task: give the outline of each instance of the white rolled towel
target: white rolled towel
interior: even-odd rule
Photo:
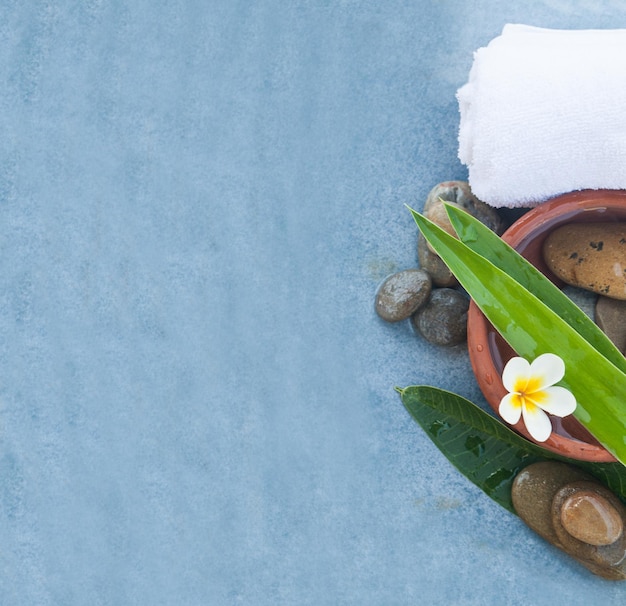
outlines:
[[[468,82],[457,91],[460,114],[459,141],[459,158],[469,169],[468,181],[475,195],[492,206],[531,207],[558,194],[581,189],[626,189],[626,29],[604,30],[553,30],[509,23],[487,46],[476,51]]]

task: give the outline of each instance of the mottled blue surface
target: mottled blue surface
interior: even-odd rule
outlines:
[[[474,50],[498,34],[506,21],[553,27],[614,27],[626,24],[625,3],[551,0],[526,2],[398,0],[239,1],[0,1],[0,551],[0,605],[434,605],[624,604],[626,585],[599,580],[551,547],[458,474],[406,414],[392,386],[424,382],[445,387],[481,402],[463,347],[443,351],[415,338],[407,325],[384,325],[373,312],[374,289],[390,271],[415,266],[415,227],[404,203],[420,208],[434,183],[467,176],[456,156],[457,105],[453,94],[466,80]]]

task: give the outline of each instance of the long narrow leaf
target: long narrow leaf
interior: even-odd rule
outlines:
[[[448,216],[460,240],[475,252],[487,259],[504,271],[537,297],[557,314],[581,335],[599,352],[624,372],[626,372],[626,359],[601,329],[572,301],[552,282],[547,278],[534,266],[481,222],[460,208],[449,204],[445,204]]]
[[[626,395],[626,375],[597,351],[576,331],[553,311],[508,274],[418,213],[411,211],[422,233],[496,329],[520,356],[531,359],[548,352],[556,353],[565,361],[566,372],[562,384],[575,394],[578,404],[574,416],[621,462],[626,465],[626,411],[623,402]]]

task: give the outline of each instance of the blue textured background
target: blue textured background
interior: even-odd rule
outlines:
[[[624,604],[626,586],[597,579],[547,544],[460,476],[409,418],[392,386],[430,382],[480,401],[463,347],[443,351],[415,338],[407,325],[384,325],[373,312],[374,290],[387,273],[416,265],[415,228],[404,203],[420,208],[434,183],[467,176],[456,157],[457,90],[466,80],[474,51],[498,34],[506,21],[565,28],[625,26],[625,3],[553,0],[525,2],[395,0],[241,1],[0,1],[0,569],[0,605],[249,605],[432,604],[443,605]]]

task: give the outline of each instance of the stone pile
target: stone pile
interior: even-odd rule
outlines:
[[[546,461],[529,465],[516,476],[512,488],[512,499],[515,510],[523,521],[543,538],[575,559],[595,574],[611,580],[626,580],[626,509],[617,496],[597,481],[593,476],[578,468],[561,462]]]
[[[444,346],[452,346],[465,342],[467,334],[467,313],[469,306],[469,298],[459,286],[456,279],[438,255],[431,249],[423,236],[419,232],[417,246],[419,269],[407,269],[391,275],[382,283],[376,294],[375,307],[379,316],[390,323],[409,319],[415,331],[432,344]],[[442,200],[455,205],[467,211],[498,234],[502,233],[503,223],[497,211],[479,200],[472,194],[468,184],[462,181],[449,181],[438,184],[430,191],[424,206],[423,215],[454,236],[454,230],[447,216]]]

